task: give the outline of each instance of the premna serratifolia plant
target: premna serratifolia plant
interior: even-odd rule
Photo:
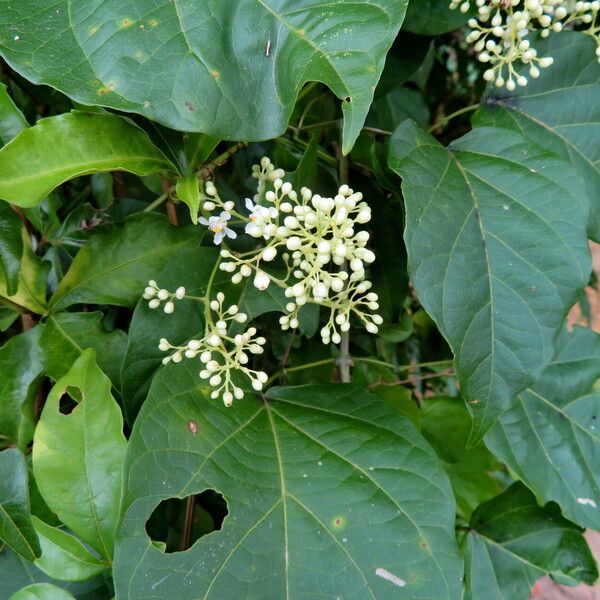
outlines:
[[[94,2],[3,1],[0,8],[0,600],[221,600],[259,598],[263,600],[513,600],[564,596],[562,586],[595,585],[599,571],[586,540],[600,529],[600,350],[597,278],[589,252],[600,239],[600,5],[594,0],[340,0],[335,3],[263,0],[129,0]]]

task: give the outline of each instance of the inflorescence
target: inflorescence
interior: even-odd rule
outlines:
[[[266,290],[272,283],[282,288],[287,299],[286,312],[279,320],[282,330],[298,328],[301,308],[308,303],[318,304],[328,310],[326,324],[319,330],[323,344],[340,343],[343,333],[350,330],[352,316],[371,333],[376,333],[383,319],[376,312],[379,307],[377,294],[371,290],[372,284],[367,278],[365,268],[375,260],[375,255],[367,246],[370,233],[358,227],[371,221],[371,212],[361,194],[342,184],[334,198],[323,197],[304,187],[297,193],[290,182],[284,182],[284,171],[275,167],[265,156],[251,173],[257,181],[256,195],[244,203],[249,215],[237,213],[233,202],[221,200],[215,185],[209,180],[205,185],[205,197],[202,207],[205,212],[219,211],[218,215],[199,218],[199,222],[214,234],[213,243],[220,244],[227,238],[235,239],[236,233],[227,226],[232,216],[246,224],[244,232],[262,243],[252,251],[239,253],[225,248],[221,250],[219,268],[231,275],[231,280],[235,285],[250,277],[258,290]],[[224,309],[225,296],[221,291],[211,300],[207,289],[204,336],[200,339],[190,339],[185,346],[173,346],[164,338],[160,339],[159,350],[171,353],[162,360],[165,364],[199,356],[203,367],[199,374],[212,387],[211,398],[221,397],[226,406],[243,397],[243,381],[248,381],[253,389],[259,391],[268,380],[267,373],[247,367],[251,355],[261,354],[266,341],[253,326],[240,333],[231,333],[248,319],[235,303]],[[143,295],[151,308],[157,308],[164,301],[164,311],[169,314],[174,311],[174,301],[185,298],[185,290],[182,286],[172,293],[150,281]],[[267,267],[278,258],[283,266],[282,272]]]
[[[597,17],[600,10],[600,0],[588,2],[569,0],[476,0],[477,17],[469,20],[470,32],[467,37],[467,42],[472,43],[480,61],[490,66],[484,73],[484,78],[499,87],[506,87],[510,92],[518,86],[525,86],[528,81],[527,76],[516,71],[519,64],[528,65],[528,73],[531,78],[537,78],[540,74],[540,69],[546,68],[553,64],[553,58],[549,56],[539,57],[530,39],[530,33],[539,30],[542,37],[546,37],[553,32],[560,32],[566,27],[583,25],[587,27],[584,31],[595,39],[597,44],[596,54],[600,62],[600,28],[597,24]],[[451,0],[450,8],[467,12],[472,4],[469,0]]]

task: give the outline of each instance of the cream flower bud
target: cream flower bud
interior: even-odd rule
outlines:
[[[292,190],[292,186],[290,182],[286,182],[282,184],[281,189],[282,193],[286,195],[290,193]]]
[[[213,372],[218,370],[220,365],[219,364],[216,360],[210,360],[206,365],[206,369],[209,371]]]
[[[184,298],[186,292],[185,287],[181,286],[179,287],[178,287],[175,293],[175,297],[180,300]]]
[[[201,353],[200,358],[201,362],[206,363],[208,363],[211,359],[212,355],[210,351],[205,351]]]
[[[164,289],[160,289],[157,294],[158,299],[163,301],[167,299],[169,297],[169,293],[168,290]]]
[[[328,290],[324,283],[320,282],[314,286],[312,290],[314,298],[316,299],[320,298],[321,299],[327,298]]]
[[[148,304],[149,308],[151,309],[155,309],[159,307],[160,305],[160,300],[156,299],[158,298],[153,298],[155,299],[150,300]]]
[[[211,377],[210,377],[209,381],[210,385],[214,387],[220,385],[222,381],[222,377],[218,374],[216,374]]]
[[[167,301],[169,302],[166,302],[163,309],[166,314],[172,314],[174,311],[174,303],[171,301]]]
[[[289,250],[297,250],[301,245],[301,241],[299,237],[297,236],[293,236],[287,239],[286,245]]]
[[[205,201],[202,206],[203,209],[207,211],[213,211],[216,207],[215,203],[211,201]]]
[[[340,279],[336,277],[331,279],[331,289],[335,292],[341,292],[344,286],[344,282]]]
[[[270,278],[268,274],[263,271],[257,271],[253,281],[255,287],[260,290],[266,290],[270,283]]]
[[[193,339],[188,342],[188,347],[193,350],[198,350],[201,346],[202,344],[200,340]]]
[[[271,191],[267,191],[265,195],[265,199],[270,202],[274,202],[275,201],[277,197],[275,193],[274,192],[270,190]]]
[[[244,393],[242,389],[237,387],[235,387],[233,391],[234,397],[239,400],[243,399],[244,395]]]
[[[167,351],[170,347],[170,345],[166,339],[167,338],[161,338],[158,346],[159,350],[163,351]]]
[[[252,380],[252,386],[254,390],[258,391],[262,390],[263,386],[263,384],[260,380],[256,379]]]
[[[271,261],[276,257],[277,253],[277,249],[273,247],[266,247],[262,254],[262,259],[267,262]]]
[[[220,336],[216,334],[213,334],[208,337],[206,341],[209,346],[216,347],[220,345],[221,341]]]
[[[378,332],[378,326],[371,322],[367,322],[365,326],[366,330],[370,333],[375,334]]]
[[[233,403],[233,396],[231,392],[227,391],[223,393],[223,402],[226,407],[230,407]]]
[[[247,316],[245,313],[241,312],[235,315],[234,320],[239,323],[243,323],[247,320]]]
[[[176,353],[172,355],[171,359],[174,363],[178,363],[182,361],[183,356],[181,351],[177,351]]]

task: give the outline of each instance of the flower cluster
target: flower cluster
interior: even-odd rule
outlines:
[[[166,289],[160,289],[155,280],[150,280],[144,291],[143,296],[144,299],[149,300],[148,304],[150,309],[157,309],[164,301],[164,305],[163,309],[165,313],[170,314],[174,312],[175,305],[174,300],[181,300],[185,297],[186,291],[183,286],[178,287],[175,292],[171,293]]]
[[[223,305],[226,296],[220,291],[209,304],[210,310],[216,315],[216,320],[209,316],[204,336],[200,339],[191,339],[183,346],[174,346],[164,338],[160,339],[159,350],[172,352],[163,359],[163,364],[182,362],[182,358],[192,358],[199,357],[203,367],[199,374],[201,378],[207,380],[212,389],[211,398],[221,397],[226,406],[231,406],[234,399],[241,399],[245,396],[240,381],[246,377],[254,390],[260,391],[268,378],[266,372],[254,370],[246,366],[249,362],[250,355],[262,354],[266,339],[256,335],[257,331],[254,327],[248,328],[245,332],[232,335],[228,333],[232,323],[246,323],[247,315],[239,310],[238,306],[234,304],[225,309]]]
[[[469,20],[470,32],[467,37],[467,42],[472,43],[480,61],[490,65],[484,73],[484,78],[488,81],[493,81],[497,87],[505,87],[511,92],[517,85],[524,86],[528,83],[528,77],[516,71],[519,64],[527,65],[530,78],[537,78],[540,74],[540,69],[548,67],[554,62],[551,56],[540,57],[528,38],[531,31],[540,30],[542,37],[546,37],[552,32],[559,32],[567,26],[580,25],[589,25],[586,33],[595,38],[598,45],[596,53],[600,61],[600,27],[596,26],[596,18],[600,9],[600,1],[587,2],[571,0],[476,0],[477,10],[477,17]],[[471,6],[469,0],[451,0],[450,8],[467,12]]]
[[[356,227],[370,222],[371,212],[360,192],[355,192],[345,184],[341,186],[334,198],[321,196],[304,187],[298,193],[280,177],[283,173],[272,165],[268,158],[263,158],[260,165],[253,166],[253,176],[258,180],[257,193],[253,199],[246,199],[246,208],[250,212],[245,230],[251,237],[264,239],[266,244],[253,252],[238,255],[225,249],[220,252],[224,260],[220,266],[222,270],[231,273],[232,282],[237,283],[254,274],[254,285],[263,291],[273,281],[285,290],[285,295],[289,300],[286,306],[286,314],[279,319],[282,329],[297,328],[300,308],[309,302],[316,303],[330,310],[328,321],[321,331],[323,343],[339,343],[342,333],[350,330],[350,316],[355,315],[370,333],[376,333],[382,321],[381,316],[373,312],[379,308],[377,294],[369,291],[373,285],[366,279],[365,266],[375,261],[375,254],[366,247],[369,237],[369,232]],[[268,274],[261,265],[272,261],[279,255],[286,268],[285,277],[279,278]]]

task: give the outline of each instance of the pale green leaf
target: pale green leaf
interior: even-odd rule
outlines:
[[[75,597],[71,593],[52,584],[46,583],[38,583],[27,586],[12,595],[9,600],[75,600]]]
[[[16,106],[7,91],[7,86],[0,82],[0,145],[4,145],[14,138],[20,131],[28,127],[28,123],[22,113]]]
[[[33,450],[33,468],[38,487],[45,501],[65,525],[107,559],[112,555],[115,530],[119,515],[123,458],[126,444],[122,431],[123,424],[120,410],[110,393],[110,382],[94,362],[94,351],[90,349],[83,352],[66,375],[57,382],[47,399],[35,432]],[[64,415],[59,410],[62,394],[70,394],[73,401],[82,398],[70,414]]]
[[[6,449],[0,453],[0,541],[4,542],[16,552],[27,560],[33,560],[40,555],[40,545],[31,521],[28,487],[28,473],[24,455],[17,449]]]
[[[305,82],[316,80],[326,83],[343,102],[345,122],[343,148],[348,153],[361,129],[389,49],[405,16],[407,0],[342,0],[331,5],[306,1],[286,5],[272,0],[236,0],[233,6],[230,2],[199,2],[188,0],[158,4],[152,0],[112,0],[95,3],[93,7],[60,0],[49,6],[45,0],[29,0],[26,4],[0,5],[0,52],[12,67],[32,82],[52,85],[82,104],[107,106],[124,111],[138,112],[177,130],[205,132],[220,139],[260,140],[276,137],[285,131],[298,92]]]
[[[600,375],[600,337],[592,331],[578,327],[571,333],[564,331],[559,338],[556,356],[536,383],[520,393],[509,409],[485,437],[486,445],[521,479],[529,486],[543,502],[555,501],[561,508],[566,517],[583,526],[600,530],[600,395],[593,388],[594,382]]]
[[[128,171],[141,176],[165,170],[174,170],[173,166],[151,142],[144,132],[129,121],[116,115],[89,113],[75,111],[41,120],[34,126],[24,130],[0,151],[0,198],[23,207],[30,207],[39,203],[58,185],[75,177],[100,171]]]
[[[51,577],[62,581],[79,581],[88,579],[100,573],[108,568],[109,564],[94,556],[77,538],[63,530],[49,525],[34,516],[32,519],[34,528],[38,535],[42,552],[40,557],[35,561],[37,567]]]
[[[435,321],[452,348],[463,395],[469,404],[474,418],[473,441],[479,440],[510,405],[515,395],[539,376],[554,354],[554,342],[569,308],[573,305],[589,278],[590,260],[586,234],[588,207],[585,199],[571,192],[570,185],[557,183],[559,171],[568,180],[576,176],[561,159],[528,142],[517,133],[498,128],[477,128],[447,149],[408,120],[397,129],[391,141],[389,163],[401,177],[406,207],[405,240],[409,257],[409,274],[423,306]]]
[[[199,186],[198,176],[195,172],[188,175],[180,177],[177,181],[176,188],[176,194],[178,198],[188,206],[192,223],[197,224],[198,220],[198,212],[200,208],[201,196]]]
[[[117,543],[114,570],[117,596],[214,600],[235,597],[270,599],[294,598],[369,599],[416,598],[456,599],[460,594],[461,565],[454,540],[454,502],[447,479],[429,446],[410,423],[377,397],[352,386],[328,385],[272,389],[264,400],[247,397],[228,410],[219,400],[209,400],[200,387],[196,367],[183,363],[165,368],[156,378],[132,432],[128,451],[123,519]],[[165,554],[153,545],[143,526],[160,500],[198,493],[211,488],[224,495],[229,511],[221,530],[201,538],[189,551],[175,555]],[[196,421],[197,432],[190,431],[189,420]]]

